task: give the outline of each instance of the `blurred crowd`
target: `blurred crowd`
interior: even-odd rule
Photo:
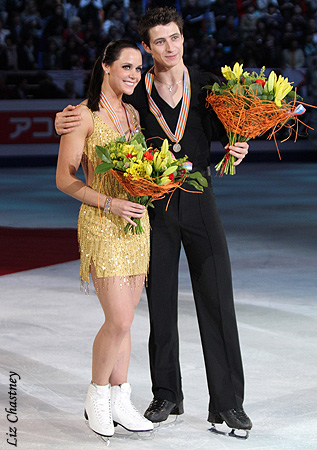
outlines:
[[[183,17],[185,42],[184,51],[184,60],[186,64],[217,73],[224,64],[231,65],[238,61],[248,68],[258,68],[264,66],[271,68],[307,68],[308,76],[317,70],[317,0],[238,0],[234,1],[218,0],[137,1],[85,0],[0,0],[0,94],[0,98],[5,98],[5,85],[8,81],[2,71],[9,71],[14,78],[14,71],[36,71],[36,85],[43,85],[44,92],[52,82],[46,71],[57,70],[83,70],[90,71],[96,58],[105,44],[112,40],[124,37],[135,41],[142,48],[137,29],[138,19],[148,7],[168,5],[176,7]],[[69,85],[65,87],[64,92],[58,92],[58,87],[51,96],[76,96],[70,79]],[[16,96],[19,90],[23,91],[23,83],[30,82],[18,76],[16,84]],[[151,65],[151,59],[144,53],[144,64],[145,68]],[[39,99],[42,94],[38,91]]]

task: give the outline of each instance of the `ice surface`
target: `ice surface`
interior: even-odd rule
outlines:
[[[152,438],[122,435],[122,429],[111,440],[110,449],[149,450],[176,449],[317,450],[317,287],[316,266],[317,239],[316,164],[245,164],[239,168],[236,176],[214,180],[214,187],[227,234],[232,264],[236,306],[246,381],[245,409],[254,425],[247,442],[215,435],[208,431],[207,413],[208,399],[204,368],[186,260],[182,252],[180,271],[179,322],[181,341],[181,361],[185,400],[185,412],[176,423],[156,429]],[[79,292],[79,262],[75,261],[0,277],[1,339],[0,390],[1,409],[0,420],[0,449],[14,448],[6,442],[10,426],[17,426],[18,448],[25,450],[76,450],[106,448],[86,426],[83,419],[83,404],[90,379],[91,347],[95,334],[104,317],[93,289],[88,297]],[[27,169],[0,169],[1,207],[0,226],[44,226],[75,227],[78,204],[54,189],[54,168],[31,168]],[[132,331],[132,353],[129,373],[133,402],[143,412],[152,398],[147,354],[148,318],[146,298],[143,294],[135,316]],[[9,371],[17,372],[22,378],[17,383],[17,424],[8,423],[4,409],[9,407]]]

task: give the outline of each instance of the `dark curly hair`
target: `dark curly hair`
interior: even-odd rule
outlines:
[[[149,10],[140,20],[138,26],[138,31],[142,41],[150,48],[149,30],[154,27],[158,25],[166,25],[172,22],[176,23],[179,29],[181,34],[183,34],[183,21],[181,17],[178,13],[175,8],[165,7],[160,7]]]

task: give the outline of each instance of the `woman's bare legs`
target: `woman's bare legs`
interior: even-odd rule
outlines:
[[[105,322],[100,329],[96,336],[93,346],[92,371],[92,381],[99,385],[105,385],[110,382],[113,385],[118,385],[126,382],[130,357],[131,342],[130,331],[131,326],[134,316],[134,311],[139,301],[143,287],[144,275],[134,276],[129,283],[122,283],[122,278],[116,277],[107,280],[101,279],[96,277],[95,269],[92,263],[91,272],[97,294],[105,315]]]

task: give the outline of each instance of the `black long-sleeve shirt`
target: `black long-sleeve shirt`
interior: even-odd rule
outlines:
[[[202,73],[195,69],[189,68],[189,72],[191,84],[191,95],[189,112],[183,137],[180,142],[182,150],[174,155],[178,158],[187,155],[190,162],[192,162],[195,169],[203,169],[209,167],[210,163],[210,144],[212,140],[220,140],[224,146],[228,141],[225,130],[223,126],[212,109],[206,106],[206,90],[201,88],[206,85],[212,85],[217,79],[212,73]],[[125,96],[124,101],[132,104],[138,111],[140,115],[141,127],[149,145],[151,142],[154,147],[160,147],[163,139],[168,138],[149,108],[145,86],[145,77],[143,74],[142,79],[131,96]],[[174,109],[164,101],[159,95],[153,83],[151,96],[164,116],[165,120],[174,134],[182,102],[182,99]],[[162,139],[156,139],[157,135]]]

